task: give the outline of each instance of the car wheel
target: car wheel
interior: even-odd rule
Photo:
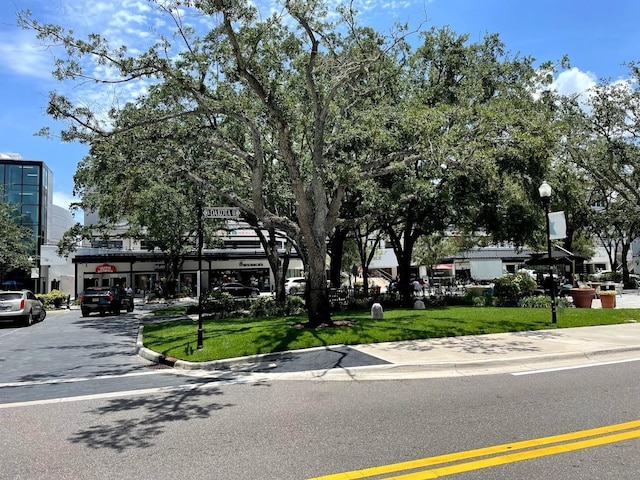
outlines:
[[[84,309],[82,309],[81,312],[83,317],[88,317],[89,315],[89,311]]]
[[[29,326],[33,325],[34,321],[33,313],[30,310],[29,314],[23,322],[24,327],[25,326]]]
[[[41,311],[39,321],[41,322],[45,320],[47,313],[45,309],[43,308]]]
[[[292,287],[291,289],[290,287],[289,294],[292,295],[296,295],[298,293],[296,288]]]

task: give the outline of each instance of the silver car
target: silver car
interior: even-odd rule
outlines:
[[[43,302],[37,298],[30,290],[14,290],[12,291],[0,291],[0,321],[12,321],[24,326],[29,326],[38,321],[44,320],[46,316],[46,311]]]

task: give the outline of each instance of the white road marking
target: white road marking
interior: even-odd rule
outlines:
[[[97,400],[123,397],[125,396],[148,395],[163,393],[169,393],[177,391],[188,391],[205,390],[211,388],[215,388],[226,385],[256,382],[255,379],[242,378],[244,379],[222,380],[217,382],[205,383],[195,385],[191,384],[187,385],[160,387],[136,390],[120,391],[86,395],[39,400],[0,404],[0,409],[5,409],[34,406],[82,401]]]
[[[40,385],[57,384],[72,383],[96,380],[100,380],[141,376],[161,374],[174,373],[173,369],[167,369],[165,370],[157,370],[140,372],[136,372],[117,375],[104,375],[88,377],[62,378],[43,380],[0,383],[0,388],[31,386]]]
[[[143,395],[148,395],[157,393],[168,392],[189,388],[193,389],[193,386],[181,386],[177,387],[162,387],[146,389],[123,391],[68,397],[63,397],[51,399],[28,401],[4,404],[0,404],[0,409],[2,409],[40,405],[63,403],[92,400],[114,398],[126,396]]]
[[[2,334],[0,334],[0,338],[6,336],[7,336],[20,330],[15,329],[17,330],[11,330],[6,333]]]
[[[634,359],[629,359],[614,361],[596,363],[581,365],[554,368],[521,372],[510,373],[511,375],[516,376],[537,374],[555,372],[560,371],[594,367],[625,363],[640,361],[640,358],[636,358]]]

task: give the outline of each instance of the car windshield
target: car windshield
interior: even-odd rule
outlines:
[[[20,293],[14,292],[16,293],[0,293],[0,301],[18,300],[22,298],[22,294]]]

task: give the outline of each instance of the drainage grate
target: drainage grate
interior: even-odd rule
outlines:
[[[156,363],[158,364],[152,364],[147,366],[147,368],[155,370],[164,369],[169,369],[173,368],[167,365]]]

